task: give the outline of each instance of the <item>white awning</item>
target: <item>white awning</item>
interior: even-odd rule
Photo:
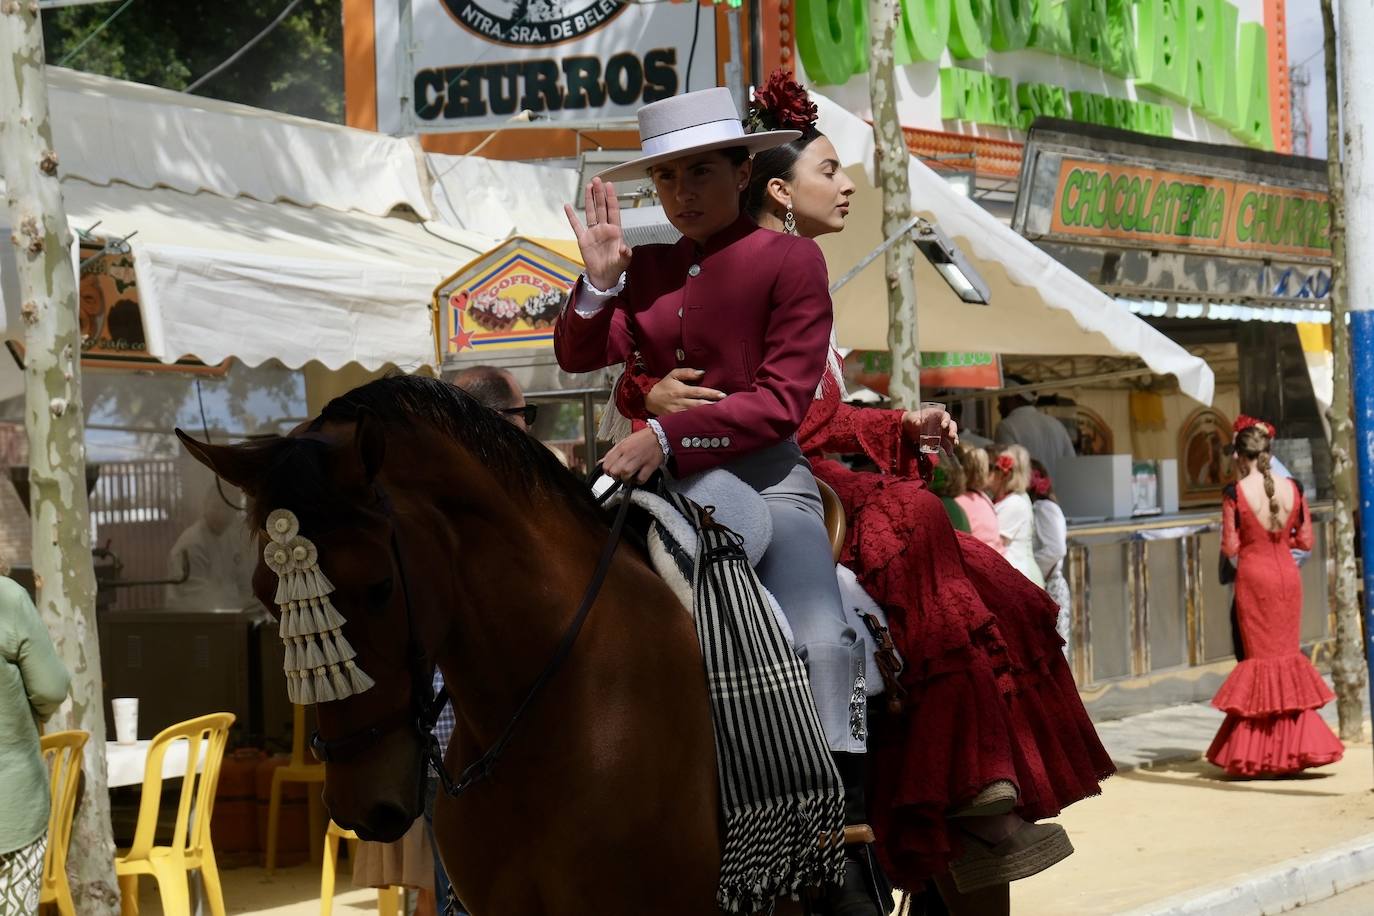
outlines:
[[[912,212],[935,222],[962,249],[991,288],[991,305],[979,306],[960,301],[923,257],[917,256],[919,342],[923,351],[984,352],[1032,355],[1106,355],[1139,357],[1155,374],[1174,374],[1183,393],[1207,405],[1213,399],[1214,377],[1210,367],[1009,228],[914,157],[909,158]],[[845,231],[820,238],[833,277],[840,277],[883,241],[881,196],[872,179],[874,141],[871,125],[827,98],[813,93],[820,110],[819,127],[835,144],[842,163],[859,185]],[[888,323],[883,261],[880,257],[835,294],[838,342],[857,349],[886,349]]]
[[[430,306],[434,289],[451,273],[496,243],[492,239],[444,226],[440,235],[409,219],[380,217],[162,189],[146,190],[121,185],[99,186],[68,178],[62,186],[70,224],[85,228],[99,221],[98,236],[117,239],[137,232],[130,241],[149,352],[166,363],[190,355],[212,365],[232,356],[251,366],[273,358],[294,369],[314,359],[332,369],[356,362],[371,371],[390,364],[409,370],[433,364],[435,356]],[[7,335],[22,336],[17,301],[6,295]]]
[[[498,238],[520,235],[531,238],[574,239],[563,208],[566,203],[581,201],[578,170],[540,164],[486,159],[479,156],[426,153],[425,158],[432,181],[431,192],[436,219],[450,225]]]
[[[435,218],[426,196],[420,149],[414,139],[406,139],[57,67],[46,68],[54,137],[63,176],[102,185],[118,182],[141,188],[165,187],[189,193],[207,191],[231,198],[242,196],[269,203],[280,200],[384,217],[398,206],[408,207],[422,218]]]

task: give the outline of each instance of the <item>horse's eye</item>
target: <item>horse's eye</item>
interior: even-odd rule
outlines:
[[[382,613],[389,605],[393,588],[393,583],[391,577],[379,582],[368,586],[366,592],[367,609],[374,613]]]

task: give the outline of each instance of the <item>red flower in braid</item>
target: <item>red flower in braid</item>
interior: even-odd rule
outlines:
[[[756,88],[745,121],[746,130],[752,133],[769,130],[796,130],[803,131],[814,125],[818,117],[818,108],[804,88],[792,79],[792,73],[777,68],[769,77],[764,86]]]

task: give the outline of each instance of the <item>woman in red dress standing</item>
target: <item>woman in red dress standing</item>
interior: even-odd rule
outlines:
[[[1315,711],[1335,697],[1300,648],[1302,586],[1292,549],[1310,551],[1313,543],[1311,520],[1301,489],[1294,480],[1275,481],[1269,465],[1273,426],[1242,415],[1236,422],[1235,455],[1240,480],[1224,490],[1222,552],[1236,564],[1235,603],[1245,654],[1211,702],[1228,715],[1207,752],[1208,760],[1237,777],[1280,776],[1341,760],[1344,746]]]
[[[900,887],[914,888],[933,876],[955,911],[990,915],[1009,911],[1006,882],[1037,873],[1072,851],[1060,826],[1030,822],[1057,815],[1064,806],[1100,791],[1098,783],[1114,769],[1087,716],[1062,655],[1053,600],[1009,566],[993,549],[953,529],[942,505],[917,475],[919,417],[912,412],[855,408],[843,403],[838,358],[835,354],[797,436],[814,474],[837,491],[851,523],[841,560],[888,613],[895,644],[907,663],[899,681],[906,698],[901,714],[875,730],[873,794],[870,809],[880,855]],[[852,189],[831,143],[814,127],[815,109],[801,88],[775,73],[750,113],[765,127],[801,129],[802,138],[756,156],[746,201],[751,214],[764,228],[811,237],[843,230]],[[686,367],[661,380],[633,365],[617,389],[617,405],[624,416],[643,421],[724,397],[720,392],[695,385],[701,374]],[[856,472],[824,456],[828,453],[863,453],[882,473]]]

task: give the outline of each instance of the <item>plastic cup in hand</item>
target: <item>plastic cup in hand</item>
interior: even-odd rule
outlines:
[[[135,698],[115,698],[111,700],[116,737],[116,743],[122,745],[134,745],[137,740],[137,724],[139,699]]]
[[[945,403],[925,401],[920,403],[919,408],[921,416],[919,444],[920,451],[924,454],[936,454],[940,452],[944,438],[943,425],[946,408]]]

